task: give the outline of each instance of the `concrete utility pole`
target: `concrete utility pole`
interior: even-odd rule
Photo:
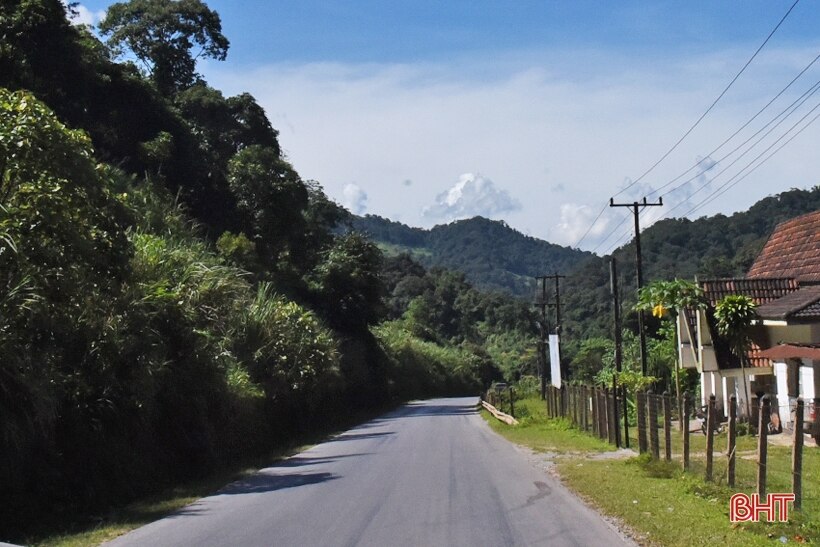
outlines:
[[[617,260],[613,257],[610,262],[610,276],[611,290],[613,298],[614,334],[615,344],[615,360],[616,370],[619,375],[622,370],[622,338],[621,315],[620,299],[617,274]],[[624,435],[625,447],[629,447],[627,404],[626,393],[626,387],[621,387],[623,406]]]
[[[627,207],[632,210],[634,217],[634,223],[636,247],[637,290],[639,290],[643,287],[642,258],[640,239],[639,207],[658,206],[664,206],[660,197],[657,203],[648,203],[645,196],[642,202],[624,203],[618,204],[614,203],[614,198],[610,198],[610,207]],[[644,311],[640,310],[638,316],[639,324],[640,354],[642,375],[647,376],[647,355]]]
[[[541,398],[543,401],[546,397],[547,371],[547,342],[546,335],[549,330],[547,316],[546,277],[535,277],[536,281],[541,281],[541,295],[540,300],[536,299],[536,306],[541,307],[541,319],[538,324],[539,328],[538,356],[540,369],[539,369]]]
[[[556,273],[552,275],[537,276],[539,277],[535,278],[541,281],[542,295],[542,301],[546,303],[546,279],[553,279],[555,283],[555,289],[554,296],[555,298],[556,320],[553,334],[560,335],[561,329],[560,291],[560,287],[559,282],[561,278],[565,278],[566,276]],[[565,371],[562,371],[562,376],[564,376]],[[544,348],[546,348],[546,339],[545,341]],[[544,313],[546,313],[546,308],[544,308]],[[544,321],[544,325],[546,326],[546,321]]]

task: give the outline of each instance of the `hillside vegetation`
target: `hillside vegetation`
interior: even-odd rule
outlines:
[[[476,394],[489,382],[531,364],[532,326],[529,307],[504,295],[477,291],[460,273],[428,270],[411,260],[387,261],[375,244],[338,228],[350,214],[326,197],[319,182],[304,180],[282,154],[276,130],[251,94],[226,97],[196,73],[195,43],[208,58],[224,59],[229,46],[218,15],[199,1],[135,0],[110,6],[101,28],[105,43],[83,27],[70,25],[61,0],[13,0],[0,4],[0,474],[0,511],[0,540],[25,541],[42,533],[46,518],[63,521],[101,512],[155,491],[274,450],[345,415],[430,395]]]

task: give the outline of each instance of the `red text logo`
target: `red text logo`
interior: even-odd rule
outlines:
[[[736,493],[731,497],[729,515],[731,522],[759,522],[761,513],[765,514],[765,520],[769,522],[787,522],[789,509],[788,504],[796,499],[794,494],[775,493],[767,495],[765,502],[756,494],[749,495],[742,493]]]

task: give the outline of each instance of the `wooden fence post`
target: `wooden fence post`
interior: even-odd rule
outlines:
[[[514,405],[514,390],[512,386],[511,385],[509,389],[510,399],[510,405],[511,415],[514,419],[515,418]]]
[[[623,414],[624,438],[624,446],[628,449],[630,446],[629,434],[628,417],[628,405],[627,390],[626,386],[622,386]]]
[[[736,448],[737,412],[737,400],[735,395],[731,395],[729,403],[728,441],[727,448],[728,465],[727,478],[728,487],[735,487]]]
[[[690,400],[688,391],[683,393],[683,409],[682,422],[684,426],[682,430],[683,440],[683,470],[688,472],[689,468],[690,444],[689,417],[691,411],[690,406]]]
[[[798,398],[796,406],[796,415],[794,427],[794,432],[792,460],[792,492],[795,494],[794,507],[798,511],[802,506],[802,458],[804,438],[803,425],[804,401]]]
[[[714,441],[714,425],[716,418],[715,394],[710,395],[707,410],[707,433],[706,456],[706,481],[712,481],[713,475],[713,463]]]
[[[599,406],[601,417],[601,439],[608,440],[609,436],[608,410],[607,395],[606,388],[602,388],[599,392]]]
[[[587,390],[588,390],[587,386],[583,386],[580,391],[579,402],[580,420],[580,424],[583,431],[587,431]]]
[[[650,446],[651,453],[653,459],[659,459],[659,443],[657,422],[658,420],[657,396],[651,391],[647,394],[648,414],[648,422]]]
[[[612,390],[608,389],[606,391],[606,423],[607,441],[611,444],[618,446],[615,437],[615,428],[612,427],[612,424],[618,425],[618,423],[615,419],[615,394]]]
[[[637,429],[639,449],[639,453],[645,453],[647,449],[646,422],[646,406],[645,406],[647,395],[645,391],[639,390],[636,393],[637,426]]]
[[[598,411],[597,388],[593,387],[590,394],[592,406],[592,430],[593,434],[597,436],[599,434]]]
[[[664,421],[665,458],[667,462],[671,461],[671,406],[671,397],[668,391],[664,392],[662,401],[663,405]]]
[[[621,442],[620,425],[618,415],[618,411],[619,407],[618,402],[618,395],[617,382],[613,377],[612,400],[612,428],[614,435],[615,446],[620,449],[622,445]]]
[[[768,420],[770,412],[770,400],[767,394],[763,396],[759,409],[758,434],[758,462],[757,485],[758,498],[762,499],[766,497],[767,485],[767,451],[768,445],[767,441],[768,433]]]

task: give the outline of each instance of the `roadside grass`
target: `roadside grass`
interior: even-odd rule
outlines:
[[[729,546],[770,545],[785,537],[788,543],[820,543],[820,449],[807,443],[804,451],[803,474],[803,511],[790,511],[788,523],[730,523],[728,513],[730,496],[736,492],[752,493],[756,491],[757,463],[755,453],[757,437],[738,437],[736,473],[737,488],[731,490],[727,485],[726,434],[720,435],[715,440],[713,483],[705,483],[705,436],[693,433],[690,438],[691,452],[690,472],[682,472],[680,458],[681,432],[673,431],[673,462],[651,461],[647,455],[625,459],[590,459],[584,456],[615,448],[569,426],[566,420],[549,420],[542,409],[544,404],[536,397],[516,403],[516,415],[519,405],[528,413],[519,426],[508,426],[494,419],[487,413],[485,417],[493,429],[511,441],[539,451],[557,452],[556,468],[565,484],[608,515],[618,518],[633,530],[641,543],[680,546],[718,543]],[[768,492],[791,492],[791,448],[770,445],[767,478]],[[632,439],[632,447],[636,449],[638,440]]]
[[[542,401],[536,397],[519,400],[515,404],[516,417],[520,422],[518,426],[509,426],[493,417],[488,411],[482,410],[482,414],[492,429],[506,437],[512,442],[530,447],[537,451],[542,452],[568,453],[573,452],[603,452],[609,450],[610,446],[598,439],[577,430],[570,425],[569,421],[561,419],[555,420],[548,420]],[[509,413],[509,408],[505,407],[504,411]]]
[[[253,474],[261,469],[305,450],[336,435],[393,409],[394,405],[376,410],[357,412],[328,425],[321,431],[315,432],[271,451],[266,455],[249,458],[230,467],[216,470],[207,477],[178,484],[160,492],[144,496],[135,501],[96,514],[69,512],[49,515],[39,521],[37,531],[26,536],[23,543],[35,547],[83,547],[100,545],[132,530],[167,516],[201,498],[212,494],[224,486]]]

